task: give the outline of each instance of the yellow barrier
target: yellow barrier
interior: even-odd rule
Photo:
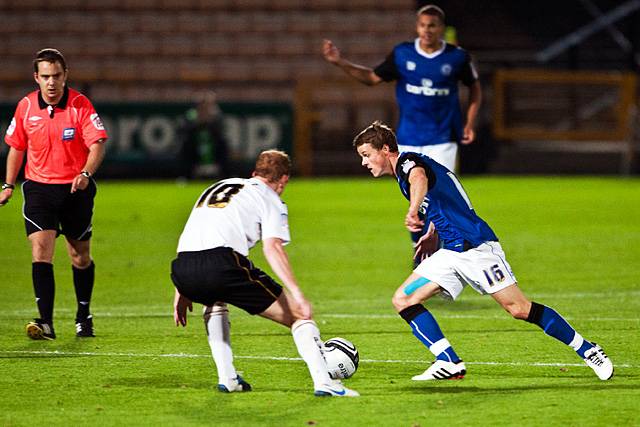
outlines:
[[[636,76],[630,73],[512,69],[514,70],[498,70],[494,76],[493,132],[498,139],[527,140],[606,141],[620,141],[628,138],[630,129],[630,114],[636,101]],[[556,114],[555,120],[537,120],[541,117],[547,118]],[[528,114],[525,107],[531,107]],[[517,116],[527,116],[524,120]]]

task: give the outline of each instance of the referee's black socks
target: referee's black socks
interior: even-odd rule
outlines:
[[[95,264],[92,262],[87,268],[81,269],[72,266],[73,274],[73,279],[77,302],[78,306],[76,316],[76,322],[80,322],[86,320],[90,313],[90,303],[94,284],[95,270]]]
[[[51,263],[43,262],[32,262],[32,279],[36,301],[40,315],[40,317],[44,322],[48,323],[52,322],[55,291],[55,284],[53,266]]]

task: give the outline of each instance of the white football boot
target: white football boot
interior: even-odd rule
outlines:
[[[466,368],[464,362],[461,360],[456,363],[440,360],[436,360],[425,372],[419,375],[412,377],[412,380],[417,381],[441,380],[452,379],[462,379],[466,373]]]
[[[327,384],[323,384],[320,388],[315,390],[314,395],[318,397],[357,397],[361,395],[357,391],[349,389],[343,386],[341,382],[337,380],[333,380],[332,382]]]
[[[602,380],[608,380],[613,376],[614,368],[611,361],[600,346],[593,342],[594,346],[592,349],[586,351],[584,360],[587,366],[591,367],[599,378]]]

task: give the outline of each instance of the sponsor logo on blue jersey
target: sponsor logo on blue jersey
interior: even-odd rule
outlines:
[[[404,173],[407,174],[416,164],[414,161],[410,160],[405,160],[402,164],[402,168]]]
[[[421,79],[422,86],[412,85],[407,83],[405,87],[407,92],[413,94],[417,95],[421,95],[430,97],[437,96],[448,96],[450,92],[449,88],[437,88],[433,87],[433,82],[429,79]]]
[[[70,140],[74,139],[75,133],[75,128],[65,128],[63,131],[62,140]]]

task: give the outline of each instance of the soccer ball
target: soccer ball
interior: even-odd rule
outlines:
[[[333,379],[342,379],[351,377],[357,370],[359,362],[359,354],[357,349],[354,344],[344,338],[334,337],[324,342],[324,355],[327,365],[329,375]]]

